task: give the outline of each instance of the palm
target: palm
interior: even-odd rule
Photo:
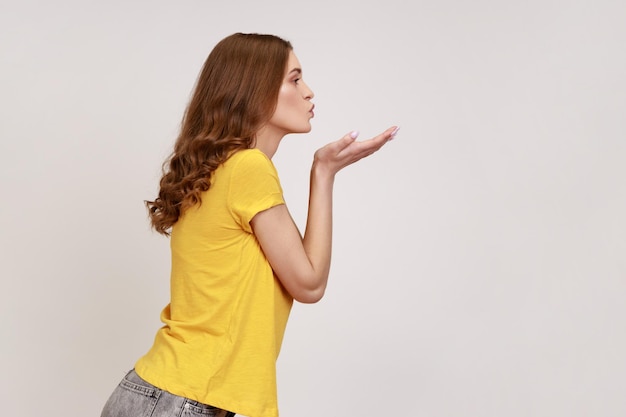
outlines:
[[[316,151],[315,156],[316,162],[323,164],[334,173],[349,165],[353,164],[361,159],[370,155],[377,151],[394,136],[397,131],[397,127],[392,127],[370,139],[362,141],[357,141],[349,134],[338,140],[328,144]]]

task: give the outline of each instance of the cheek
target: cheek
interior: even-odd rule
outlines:
[[[298,101],[296,95],[292,93],[285,92],[281,90],[278,99],[276,109],[276,114],[287,115],[295,111]]]
[[[282,97],[282,101],[285,103],[285,107],[292,108],[295,103],[296,105],[297,101],[297,96],[292,91],[288,91],[283,93]]]

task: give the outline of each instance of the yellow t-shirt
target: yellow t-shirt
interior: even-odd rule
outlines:
[[[173,227],[171,237],[172,270],[171,275],[171,299],[160,315],[164,325],[157,333],[152,349],[136,363],[135,369],[139,376],[154,385],[171,393],[250,417],[274,417],[278,416],[276,380],[276,363],[293,300],[276,278],[251,229],[250,221],[259,212],[284,203],[282,191],[276,170],[270,159],[256,148],[236,152],[214,172],[211,188],[202,195],[202,204],[186,211]]]

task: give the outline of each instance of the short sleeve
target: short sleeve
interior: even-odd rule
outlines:
[[[256,150],[239,151],[240,155],[234,155],[229,191],[229,205],[235,219],[245,231],[252,233],[250,222],[254,216],[260,212],[284,203],[283,193],[276,169],[270,159],[260,151]]]

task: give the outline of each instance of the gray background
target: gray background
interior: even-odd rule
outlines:
[[[149,347],[168,296],[169,241],[150,231],[142,201],[155,196],[161,164],[170,151],[188,98],[205,57],[216,42],[236,31],[273,33],[291,40],[304,68],[306,80],[315,92],[316,116],[312,134],[287,136],[274,159],[282,178],[286,199],[299,226],[305,222],[309,164],[314,150],[356,128],[364,139],[395,123],[402,127],[397,139],[377,155],[340,173],[336,186],[336,226],[333,267],[326,297],[317,305],[295,305],[278,365],[281,416],[318,416],[626,416],[626,163],[625,2],[621,1],[323,1],[102,1],[4,1],[0,7],[1,247],[2,267],[0,369],[3,416],[95,416],[121,377]]]

